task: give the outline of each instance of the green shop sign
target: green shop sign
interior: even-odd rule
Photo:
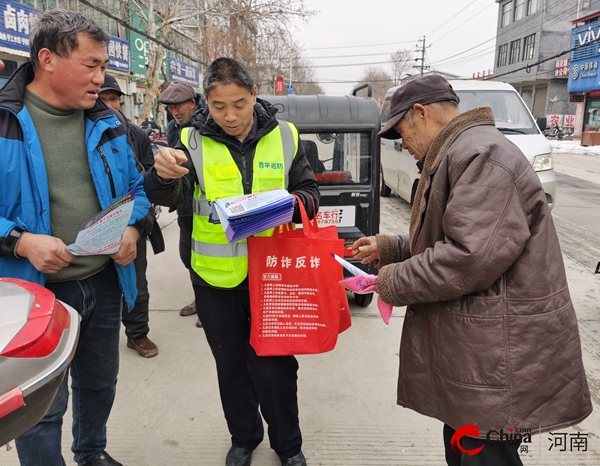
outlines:
[[[150,46],[149,40],[145,37],[135,32],[131,31],[130,36],[130,50],[132,79],[133,81],[142,82],[146,82],[146,76],[148,63],[149,53],[148,51]],[[161,71],[159,78],[161,82],[164,80],[164,77]],[[163,59],[163,61],[166,57],[166,53]]]

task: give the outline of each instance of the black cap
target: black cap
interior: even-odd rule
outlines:
[[[161,94],[158,100],[161,103],[167,105],[174,105],[197,99],[196,98],[196,92],[193,87],[183,82],[172,82]]]
[[[108,74],[105,74],[105,78],[104,82],[100,88],[99,93],[110,90],[116,91],[119,95],[120,96],[124,94],[115,78]]]
[[[439,75],[429,75],[427,76],[415,78],[396,90],[392,96],[388,121],[378,134],[381,138],[390,139],[397,139],[401,137],[400,135],[394,128],[407,111],[411,109],[416,104],[425,105],[443,101],[453,101],[459,104],[459,99],[452,87],[446,79]]]

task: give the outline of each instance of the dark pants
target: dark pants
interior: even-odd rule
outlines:
[[[523,466],[518,453],[521,442],[491,442],[484,439],[480,439],[469,437],[463,437],[460,443],[465,450],[472,450],[484,446],[480,452],[472,456],[455,452],[450,445],[450,440],[456,431],[449,426],[444,424],[444,440],[446,461],[449,466]]]
[[[148,284],[146,275],[147,265],[147,242],[146,238],[142,238],[137,244],[137,256],[134,262],[136,274],[136,283],[138,292],[136,301],[132,310],[128,312],[126,306],[123,311],[122,322],[126,328],[125,332],[128,337],[135,340],[146,336],[149,332],[149,297]]]
[[[196,308],[216,363],[221,402],[232,439],[233,446],[254,450],[263,439],[264,431],[259,409],[268,425],[268,432],[271,448],[284,460],[297,454],[301,449],[302,439],[299,425],[297,391],[297,377],[298,363],[294,356],[276,357],[259,357],[249,344],[250,324],[249,290],[225,289],[217,289],[206,286],[194,285],[196,302],[203,304]]]
[[[119,359],[119,336],[121,309],[123,300],[115,267],[112,262],[101,271],[88,279],[47,284],[47,288],[53,292],[57,298],[73,307],[81,316],[79,341],[69,370],[71,377],[73,423],[72,427],[74,460],[79,463],[89,461],[107,448],[106,425],[115,398]],[[40,422],[15,440],[21,466],[65,466],[61,451],[61,435],[63,418],[68,402],[68,375],[63,381],[47,413]]]
[[[191,240],[193,224],[193,215],[180,214],[177,219],[178,225],[180,229],[179,248],[180,258],[185,267],[189,270],[191,270]]]

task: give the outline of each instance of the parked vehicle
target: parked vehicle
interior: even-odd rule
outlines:
[[[565,135],[565,132],[563,127],[558,125],[553,125],[555,126],[551,126],[544,128],[545,129],[540,128],[542,131],[545,137],[549,138],[552,137],[556,137],[557,139],[562,140]]]
[[[351,96],[327,96],[323,95],[301,96],[260,96],[278,108],[277,118],[293,123],[298,130],[308,159],[315,173],[321,194],[318,222],[324,226],[334,225],[338,227],[339,237],[344,239],[346,246],[350,246],[360,237],[378,234],[380,217],[379,180],[379,139],[376,135],[380,129],[379,110],[376,102],[371,96],[371,84],[366,84],[354,90]],[[367,306],[374,296],[370,294],[355,294],[355,301],[362,306]],[[356,261],[349,261],[372,275],[378,271],[371,265],[365,266]],[[357,97],[357,91],[367,87],[367,97]],[[346,255],[351,256],[348,247]]]
[[[554,206],[556,195],[556,181],[550,143],[541,132],[533,117],[520,96],[512,86],[503,82],[468,80],[451,80],[450,83],[460,99],[459,108],[461,112],[482,106],[490,106],[494,112],[496,127],[524,153],[541,181],[550,209]],[[401,139],[395,140],[381,139],[382,196],[389,196],[392,190],[412,205],[418,183],[419,173],[415,160],[408,152],[402,149]],[[381,125],[385,124],[388,120],[391,98],[397,87],[387,90],[381,110]]]
[[[43,286],[17,279],[0,278],[0,445],[4,445],[36,424],[46,413],[65,375],[75,352],[79,334],[79,314],[71,307],[55,299],[55,295]]]

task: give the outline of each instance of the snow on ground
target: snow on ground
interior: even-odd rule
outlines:
[[[565,139],[561,140],[549,139],[551,144],[554,163],[554,169],[556,173],[567,175],[589,181],[596,184],[600,184],[600,146],[581,146],[580,139]]]
[[[565,139],[561,140],[553,139],[549,139],[552,149],[553,154],[561,154],[584,155],[589,155],[600,156],[600,146],[582,146],[580,139],[574,139]]]

